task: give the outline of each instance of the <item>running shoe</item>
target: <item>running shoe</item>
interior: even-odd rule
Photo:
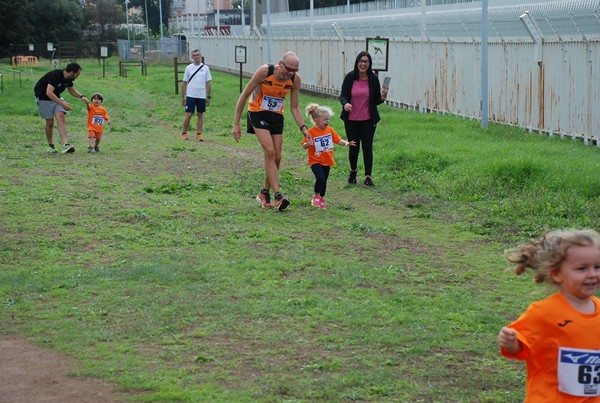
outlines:
[[[75,151],[75,147],[69,144],[65,144],[64,143],[62,152],[63,154],[70,153],[74,153]]]
[[[187,134],[186,133],[182,133],[181,138],[181,139],[185,141],[188,140],[189,140],[189,138]]]
[[[280,212],[286,209],[290,204],[289,200],[286,198],[282,196],[282,197],[278,199],[276,197],[275,201],[275,205],[277,208],[279,212]]]
[[[368,187],[373,187],[375,186],[371,178],[370,177],[366,177],[364,181],[364,185]]]
[[[59,152],[54,148],[56,147],[52,144],[49,144],[47,150],[47,152],[53,154]]]
[[[256,197],[256,201],[260,204],[262,208],[269,208],[273,207],[273,205],[270,201],[270,194],[268,193],[265,194],[261,192],[260,191]]]
[[[95,146],[94,149],[95,152],[98,153],[100,152],[100,150],[99,146]]]
[[[328,207],[326,207],[325,199],[321,198],[320,201],[319,209],[324,210]]]
[[[318,196],[313,196],[313,197],[311,201],[312,206],[319,207],[320,207],[321,201],[322,199]]]
[[[352,171],[351,169],[350,174],[348,179],[348,183],[351,184],[356,184],[357,182],[356,178],[357,174],[357,171]]]
[[[201,137],[203,136],[199,133],[197,133],[196,137],[196,141],[201,142],[202,142],[205,140]]]
[[[87,152],[90,153],[95,153],[95,150],[93,146],[88,146],[87,148]]]

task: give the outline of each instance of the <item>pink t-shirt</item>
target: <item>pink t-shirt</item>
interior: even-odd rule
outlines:
[[[370,120],[369,103],[369,87],[368,80],[355,80],[352,87],[351,94],[351,98],[352,110],[349,114],[349,120],[356,121],[363,121]]]

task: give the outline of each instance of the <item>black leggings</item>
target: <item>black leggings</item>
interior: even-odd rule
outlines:
[[[349,121],[345,121],[345,129],[348,141],[356,140],[356,146],[349,147],[349,161],[351,170],[357,170],[358,157],[360,152],[361,145],[362,143],[365,176],[371,176],[373,163],[373,142],[376,126],[370,120],[366,121]]]
[[[318,164],[311,165],[311,169],[316,179],[314,186],[314,190],[315,194],[319,194],[322,198],[325,196],[327,184],[327,180],[330,172],[330,166],[325,166]]]

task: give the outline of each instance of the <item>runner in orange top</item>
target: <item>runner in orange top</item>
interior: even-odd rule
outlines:
[[[292,52],[286,52],[276,65],[265,64],[258,68],[241,94],[236,105],[233,127],[233,136],[237,143],[241,137],[240,119],[247,100],[252,95],[248,108],[248,133],[255,133],[263,152],[266,177],[263,188],[255,198],[264,207],[273,207],[270,198],[270,189],[272,188],[275,194],[275,205],[278,211],[283,211],[291,202],[280,193],[279,174],[283,140],[282,136],[284,125],[283,111],[285,97],[290,93],[290,111],[304,136],[308,136],[308,129],[304,122],[298,103],[298,96],[301,85],[301,79],[298,73],[299,69],[299,58]]]
[[[314,175],[316,180],[314,186],[314,195],[311,201],[312,205],[321,209],[326,209],[325,196],[327,186],[327,182],[331,166],[335,165],[334,158],[333,143],[344,146],[355,146],[356,142],[343,140],[334,129],[329,126],[331,116],[333,116],[333,111],[328,106],[321,106],[315,103],[311,103],[306,108],[306,113],[311,119],[316,126],[309,128],[309,134],[312,139],[312,144],[310,144],[308,139],[304,138],[302,142],[303,147],[308,150],[308,162]]]
[[[99,144],[103,134],[105,121],[110,125],[110,119],[105,108],[101,105],[103,101],[103,96],[99,93],[94,93],[91,98],[92,104],[87,103],[88,117],[87,123],[88,127],[88,153],[100,152]]]
[[[501,330],[498,336],[498,343],[504,356],[512,359],[525,360],[527,368],[526,402],[600,402],[600,299],[594,296],[600,284],[600,234],[592,230],[569,230],[551,232],[512,251],[508,258],[510,262],[518,264],[515,272],[519,275],[528,267],[536,271],[536,282],[550,280],[559,287],[559,292],[543,300],[532,303],[518,319]]]

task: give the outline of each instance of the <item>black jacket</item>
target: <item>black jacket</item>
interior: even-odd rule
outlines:
[[[376,74],[372,72],[368,75],[369,95],[369,110],[372,122],[375,126],[379,121],[381,119],[376,106],[384,102],[381,96],[381,89],[379,80]],[[344,122],[348,121],[349,113],[343,108],[346,103],[351,103],[351,92],[354,81],[358,79],[353,70],[346,75],[342,84],[341,93],[339,99],[342,105],[342,112],[340,117]]]

